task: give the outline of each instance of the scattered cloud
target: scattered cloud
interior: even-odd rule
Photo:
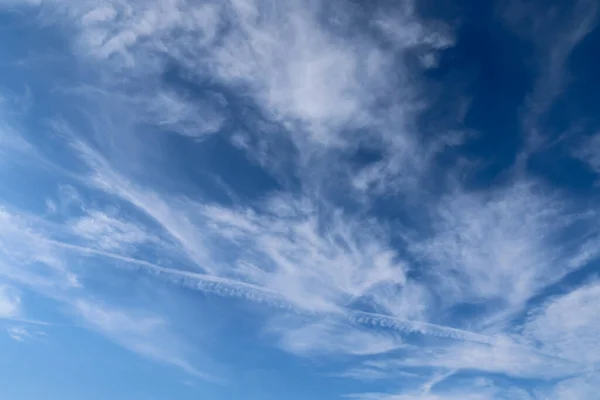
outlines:
[[[425,239],[418,237],[411,246],[411,251],[430,264],[429,272],[432,276],[445,305],[450,307],[461,302],[502,301],[509,307],[519,307],[539,290],[564,275],[566,269],[562,262],[568,261],[574,254],[561,254],[561,247],[554,247],[561,234],[583,215],[571,214],[567,206],[556,194],[546,193],[546,188],[522,181],[509,188],[481,195],[462,193],[452,195],[440,202],[439,209],[434,211],[434,235]]]
[[[597,373],[592,372],[588,374],[586,374],[581,378],[567,379],[557,384],[555,387],[551,389],[549,394],[552,398],[560,400],[583,399],[593,399],[597,394],[599,389],[598,384],[598,377]]]
[[[506,388],[489,379],[459,379],[459,383],[444,388],[440,390],[432,388],[453,375],[455,371],[450,371],[438,374],[435,374],[423,384],[420,388],[413,390],[403,390],[398,393],[369,393],[348,395],[347,397],[352,399],[377,400],[457,400],[461,399],[476,400],[485,400],[498,399],[507,400],[511,399],[524,400],[532,400],[536,399],[531,393],[526,390],[512,387]]]
[[[7,329],[7,332],[10,337],[14,340],[20,342],[22,342],[26,340],[34,337],[26,328],[22,327],[12,327]]]
[[[314,321],[300,323],[296,321],[276,320],[268,330],[272,333],[277,333],[280,338],[279,343],[287,351],[300,355],[326,355],[336,354],[360,356],[382,354],[401,348],[403,344],[401,339],[391,334],[383,334],[364,329],[357,329],[347,322],[332,320]]]
[[[588,165],[590,169],[596,173],[600,173],[600,158],[599,154],[600,148],[600,134],[593,134],[590,138],[586,140],[582,143],[574,150],[573,155]]]
[[[524,335],[531,340],[538,344],[543,351],[575,362],[587,368],[593,368],[600,360],[598,353],[595,349],[599,341],[598,334],[600,330],[600,317],[596,310],[595,305],[600,297],[600,283],[593,282],[576,289],[564,295],[550,300],[545,304],[532,312],[524,328]]]
[[[135,260],[106,250],[120,250],[124,244],[134,245],[130,242],[119,244],[118,248],[101,244],[93,249],[57,241],[54,237],[61,231],[44,231],[34,217],[26,214],[20,215],[11,214],[8,210],[2,210],[0,229],[0,250],[4,259],[0,264],[0,273],[4,278],[18,285],[27,287],[63,305],[65,310],[73,310],[73,314],[87,326],[128,349],[150,358],[176,367],[196,377],[216,381],[216,377],[201,372],[185,359],[180,339],[170,331],[166,320],[159,315],[145,311],[128,310],[124,307],[111,307],[81,298],[82,292],[81,278],[76,267],[77,254],[92,254],[130,263]],[[48,325],[44,322],[29,320],[21,317],[20,310],[21,298],[13,288],[2,284],[0,288],[0,317],[16,323],[39,325]],[[104,244],[131,238],[118,229],[104,229],[99,232],[87,228],[86,233],[99,235],[95,239],[100,239],[104,234],[107,238]],[[12,326],[7,331],[10,337],[19,342],[39,335],[22,326]],[[152,264],[140,260],[137,264],[152,266]],[[157,265],[156,270],[151,272],[158,275],[162,272]],[[183,273],[181,279],[187,278]]]
[[[406,367],[432,367],[448,369],[477,371],[501,374],[519,378],[544,378],[548,379],[564,377],[581,371],[579,365],[553,355],[549,356],[529,348],[509,344],[492,346],[472,343],[457,343],[435,349],[435,345],[430,349],[410,355],[402,360],[399,364]]]
[[[71,224],[71,229],[74,235],[92,242],[95,247],[104,250],[118,252],[130,248],[141,245],[153,239],[145,229],[132,222],[126,221],[98,210],[94,210],[89,212],[86,216],[74,220]]]
[[[19,214],[6,209],[0,208],[0,254],[4,255],[0,266],[0,275],[9,280],[47,293],[57,287],[70,288],[75,288],[80,285],[77,279],[77,275],[68,269],[64,259],[47,240],[47,235],[44,231],[44,222],[38,218],[30,217],[26,214]]]
[[[536,54],[536,81],[532,90],[527,99],[524,112],[523,127],[526,138],[525,154],[538,151],[549,143],[542,120],[555,102],[560,98],[571,78],[569,74],[569,58],[580,43],[592,32],[598,21],[599,9],[596,2],[587,0],[579,0],[567,5],[540,6],[534,2],[516,0],[503,5],[502,18],[515,32],[533,44]]]
[[[15,317],[19,315],[21,311],[21,298],[14,288],[10,287],[6,285],[0,285],[0,318],[6,318]]]
[[[91,302],[87,300],[75,300],[73,304],[74,310],[83,321],[93,329],[105,335],[124,347],[149,358],[175,366],[196,377],[209,380],[216,380],[217,378],[199,371],[188,362],[181,353],[183,351],[181,344],[169,331],[166,320],[159,316],[143,311],[127,310],[121,307],[115,308]]]
[[[14,327],[9,329],[8,328],[8,333],[11,338],[17,341],[21,342],[25,340],[25,338],[27,338],[31,336],[29,334],[24,328],[20,327]]]

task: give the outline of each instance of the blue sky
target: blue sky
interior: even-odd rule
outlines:
[[[600,389],[600,190],[600,57],[600,5],[594,1],[511,1],[190,0],[0,0],[0,399],[333,399],[378,400],[596,399]]]

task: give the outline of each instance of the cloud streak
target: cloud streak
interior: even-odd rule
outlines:
[[[368,6],[352,2],[245,0],[214,1],[52,0],[3,3],[26,14],[36,11],[35,23],[55,30],[71,53],[59,55],[68,65],[68,78],[51,91],[56,106],[39,117],[49,132],[38,141],[22,127],[0,126],[0,154],[34,154],[53,168],[52,189],[38,188],[46,204],[43,213],[0,199],[0,277],[16,288],[23,287],[63,304],[75,321],[132,351],[201,378],[215,379],[199,370],[163,310],[136,297],[127,307],[95,287],[114,274],[141,285],[149,275],[153,294],[165,281],[173,298],[184,288],[214,295],[222,304],[252,302],[260,333],[285,352],[307,358],[342,358],[349,363],[330,375],[350,378],[405,379],[419,383],[400,393],[354,394],[353,399],[446,399],[537,398],[532,394],[484,378],[548,380],[547,391],[567,399],[579,381],[586,388],[599,361],[589,349],[594,347],[598,325],[592,305],[599,299],[595,282],[571,289],[568,280],[591,269],[598,258],[598,208],[517,168],[505,180],[476,187],[464,175],[479,166],[468,160],[472,137],[464,113],[451,124],[431,113],[446,93],[433,83],[446,69],[460,36],[450,25],[427,16],[416,1]],[[526,102],[523,128],[532,139],[521,151],[528,156],[540,149],[533,137],[543,135],[541,119],[565,89],[568,58],[595,26],[596,4],[582,0],[574,5],[567,17],[531,13],[518,1],[501,16],[517,32],[536,43],[541,71]],[[0,285],[0,318],[14,321],[21,318],[19,291]],[[598,173],[595,136],[573,154]],[[469,385],[454,385],[465,371],[485,379]],[[25,339],[28,333],[14,328],[13,339]],[[20,164],[11,156],[1,170]],[[39,196],[35,187],[27,198]]]
[[[11,318],[15,317],[19,315],[21,311],[21,299],[14,289],[6,285],[2,285],[0,288],[0,318]]]

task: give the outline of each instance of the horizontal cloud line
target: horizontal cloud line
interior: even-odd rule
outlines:
[[[82,246],[75,245],[53,240],[46,240],[49,244],[72,251],[109,258],[138,266],[144,271],[172,283],[193,289],[226,297],[241,298],[279,308],[292,309],[300,309],[287,301],[280,293],[252,284],[225,278],[217,277],[204,274],[184,271],[162,267],[151,262]],[[351,310],[343,310],[344,315],[355,323],[359,324],[384,327],[407,333],[412,333],[464,341],[476,342],[486,344],[498,344],[498,339],[494,337],[445,326],[422,322],[404,320],[380,314]]]
[[[351,321],[359,324],[376,326],[395,330],[406,333],[412,333],[442,338],[446,338],[460,341],[480,343],[494,347],[501,347],[513,349],[518,349],[545,358],[570,364],[572,360],[550,353],[544,351],[537,348],[516,342],[505,337],[493,336],[482,334],[451,327],[424,322],[403,320],[395,317],[381,314],[359,311],[350,311],[348,315]]]
[[[377,326],[392,329],[408,333],[413,333],[444,338],[488,344],[498,344],[498,339],[494,337],[463,330],[440,325],[423,322],[403,320],[398,318],[381,314],[359,311],[350,311],[348,316],[353,322],[366,325]]]
[[[53,327],[62,326],[68,326],[66,325],[58,324],[44,321],[27,319],[23,318],[9,317],[0,317],[0,322],[14,323],[31,325],[44,326],[49,326]]]

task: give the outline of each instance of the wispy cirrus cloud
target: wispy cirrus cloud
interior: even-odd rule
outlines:
[[[50,326],[47,322],[33,320],[26,318],[22,297],[20,291],[14,287],[9,285],[0,283],[0,323],[3,327],[6,326],[5,330],[7,335],[14,340],[20,342],[44,335],[44,332],[40,329],[46,326]],[[25,326],[38,327],[34,331]]]
[[[593,399],[598,390],[598,373],[590,372],[578,378],[567,379],[559,383],[548,392],[552,397],[560,400],[579,399]]]
[[[598,156],[600,147],[600,134],[594,134],[580,143],[573,149],[573,153],[574,157],[580,160],[588,165],[590,169],[596,173],[600,173],[600,157]]]
[[[592,282],[561,296],[549,299],[547,303],[532,311],[524,327],[524,336],[538,344],[541,349],[549,353],[577,362],[585,368],[594,368],[600,361],[598,357],[598,352],[594,350],[598,343],[597,336],[598,332],[599,318],[594,306],[600,294],[600,283]],[[577,310],[576,314],[572,310]]]
[[[439,294],[447,307],[461,302],[502,301],[509,307],[520,307],[540,290],[581,265],[569,265],[582,250],[577,244],[564,242],[557,246],[568,230],[579,225],[584,230],[595,229],[586,222],[597,218],[595,211],[585,212],[575,211],[558,192],[553,193],[549,188],[529,182],[518,182],[508,188],[481,194],[470,194],[460,193],[452,195],[440,202],[440,208],[434,211],[434,235],[428,238],[418,237],[411,246],[411,251],[430,264],[433,281],[439,283]]]
[[[267,330],[279,336],[279,346],[292,353],[305,356],[316,355],[321,356],[335,354],[365,356],[383,354],[403,347],[402,339],[393,333],[384,334],[373,332],[368,329],[357,329],[348,321],[333,319],[331,317],[324,320],[310,321],[299,321],[275,320]]]
[[[597,260],[597,211],[519,171],[496,187],[477,190],[464,183],[461,172],[467,162],[450,154],[470,139],[464,126],[448,128],[427,137],[421,130],[423,114],[436,100],[424,75],[434,76],[444,52],[457,43],[449,25],[423,17],[416,2],[370,8],[348,2],[240,0],[223,2],[106,0],[102,2],[51,0],[35,5],[37,22],[65,30],[70,74],[55,96],[77,106],[45,120],[58,150],[41,152],[68,173],[59,177],[81,189],[64,185],[44,216],[16,212],[17,207],[0,209],[0,251],[8,262],[0,262],[1,277],[60,301],[87,327],[140,354],[204,378],[183,348],[165,346],[181,339],[170,330],[168,318],[145,307],[123,307],[87,296],[86,276],[76,261],[101,262],[183,288],[266,306],[260,331],[286,352],[305,357],[345,356],[351,362],[337,376],[361,379],[434,376],[412,391],[353,395],[365,399],[447,399],[536,398],[531,393],[484,383],[449,388],[441,385],[458,371],[533,380],[588,379],[583,374],[598,361],[582,352],[580,340],[592,343],[596,324],[589,304],[595,302],[593,285],[530,308],[568,275]],[[540,40],[541,75],[526,106],[525,130],[533,130],[564,87],[567,58],[593,27],[594,4],[581,1],[548,44],[545,35],[556,17],[525,16],[535,41]],[[249,200],[235,191],[240,180],[253,179],[250,170],[273,181]],[[218,201],[200,183],[198,170],[218,180],[227,175],[228,201]],[[584,312],[566,328],[557,324],[571,307]],[[0,149],[13,149],[22,136],[10,130],[12,143],[0,136]],[[511,8],[505,16],[519,31],[523,16]],[[567,397],[573,388],[566,380],[549,389]],[[579,156],[596,169],[594,155],[582,152]],[[183,155],[214,161],[197,166]]]
[[[0,288],[0,318],[14,317],[20,314],[21,310],[21,299],[15,289],[6,285],[2,285]]]
[[[442,201],[433,235],[410,248],[421,262],[433,263],[432,276],[440,275],[440,281],[428,280],[428,285],[412,292],[418,285],[405,278],[406,262],[389,263],[402,257],[383,245],[390,238],[380,226],[356,225],[341,214],[314,214],[309,201],[296,203],[290,197],[285,204],[275,197],[258,207],[233,209],[176,200],[171,204],[187,205],[184,212],[197,239],[230,249],[227,265],[216,256],[208,256],[214,262],[211,274],[253,284],[259,294],[263,290],[302,310],[337,315],[363,303],[380,309],[385,315],[356,312],[353,322],[371,324],[405,333],[417,333],[460,341],[456,344],[447,343],[425,352],[420,348],[408,350],[397,363],[397,368],[438,368],[498,373],[514,377],[553,378],[568,376],[581,370],[580,362],[567,359],[553,351],[539,352],[533,347],[524,347],[507,336],[492,337],[445,326],[421,324],[413,319],[428,318],[419,311],[425,307],[424,299],[442,297],[446,308],[477,301],[481,303],[481,317],[468,321],[492,332],[505,329],[509,319],[521,312],[527,301],[542,289],[591,260],[587,257],[579,263],[571,263],[583,248],[566,240],[553,254],[549,251],[562,239],[562,232],[575,227],[590,229],[586,221],[592,214],[573,213],[560,197],[542,193],[543,188],[524,183],[481,198],[460,194],[451,201]],[[403,347],[402,343],[385,337],[382,333],[366,333],[354,327],[344,333],[345,341],[336,340],[338,322],[309,322],[297,324],[277,324],[273,332],[281,336],[280,344],[284,349],[297,354],[344,352],[348,354],[369,354],[384,353]],[[96,178],[108,188],[117,188],[118,179],[100,168],[95,170]],[[421,290],[424,296],[402,299],[404,290],[415,295]],[[145,198],[160,198],[165,205],[175,200],[156,194]],[[497,285],[506,278],[510,293]],[[386,286],[394,288],[391,303]],[[506,306],[497,309],[491,305],[502,301]],[[432,314],[434,301],[425,311]],[[437,268],[455,268],[453,273]],[[456,275],[456,282],[447,279]],[[523,284],[521,291],[513,290]],[[522,223],[526,214],[528,223]]]
[[[127,185],[125,180],[115,171],[107,167],[101,156],[86,146],[82,155],[94,169],[93,178],[100,188],[129,202],[160,224],[188,253],[197,266],[213,275],[235,278],[283,293],[289,301],[307,310],[316,309],[332,311],[355,298],[377,294],[368,292],[379,284],[393,285],[405,283],[402,263],[397,260],[397,255],[385,242],[385,230],[375,224],[359,226],[357,221],[353,221],[334,211],[326,217],[327,225],[320,226],[321,218],[309,199],[277,198],[268,199],[260,209],[244,208],[230,209],[162,196],[149,190]],[[232,263],[225,263],[211,249],[228,248]],[[315,285],[320,289],[314,292]]]
[[[177,367],[194,376],[215,381],[216,377],[201,372],[186,359],[185,354],[175,343],[183,344],[183,340],[172,333],[167,320],[158,314],[145,311],[128,310],[124,307],[111,307],[86,298],[82,294],[91,292],[83,284],[85,272],[81,270],[77,262],[77,254],[110,256],[118,261],[131,263],[133,259],[114,253],[107,253],[108,250],[123,250],[122,246],[135,244],[130,240],[123,244],[124,236],[117,230],[86,230],[88,236],[95,232],[95,239],[110,238],[109,243],[120,241],[118,248],[101,244],[92,249],[62,242],[56,239],[63,233],[60,229],[50,229],[51,225],[28,214],[16,215],[6,210],[2,210],[0,225],[0,252],[4,260],[0,263],[0,273],[3,279],[38,293],[62,305],[68,314],[76,317],[77,322],[104,335],[124,347],[151,359]],[[25,318],[21,314],[21,299],[16,290],[3,284],[0,288],[0,317],[18,325],[9,327],[7,332],[14,340],[21,341],[38,335],[25,328],[22,324],[43,325],[53,325]],[[174,344],[168,346],[165,341]]]
[[[485,387],[483,388],[465,388],[452,390],[446,393],[439,394],[435,393],[419,394],[398,394],[376,393],[368,393],[349,396],[350,399],[371,400],[464,400],[472,400],[511,399],[528,400],[533,398],[525,392],[521,392],[517,390],[504,392]]]
[[[204,379],[215,381],[219,378],[197,370],[192,364],[185,360],[184,349],[177,337],[173,336],[169,329],[167,321],[160,316],[151,314],[145,311],[128,310],[121,307],[112,307],[87,300],[80,299],[73,302],[73,310],[82,320],[88,326],[113,340],[122,346],[147,357],[177,367],[194,376]]]
[[[6,331],[9,337],[14,340],[18,342],[23,342],[31,340],[36,340],[42,338],[47,334],[43,330],[37,329],[34,330],[28,327],[22,326],[13,326],[9,327]]]
[[[87,63],[100,66],[97,73],[104,77],[92,84],[96,89],[94,97],[104,105],[117,101],[132,109],[131,115],[139,122],[149,122],[186,135],[195,136],[219,130],[231,102],[240,102],[231,92],[240,93],[257,106],[264,118],[281,126],[274,135],[284,136],[300,152],[297,167],[315,168],[317,156],[338,157],[340,153],[354,152],[356,144],[369,143],[385,157],[370,169],[361,172],[352,187],[366,191],[395,176],[417,173],[423,167],[413,124],[418,113],[427,102],[415,72],[407,68],[402,61],[413,48],[434,53],[453,45],[452,34],[440,23],[420,21],[412,2],[395,10],[380,9],[373,17],[374,31],[358,31],[349,37],[339,34],[358,22],[360,14],[344,11],[345,4],[312,2],[307,7],[297,2],[283,4],[249,0],[224,3],[197,3],[182,1],[134,3],[134,8],[121,1],[108,1],[101,5],[94,3],[51,2],[44,8],[49,22],[59,18],[70,22],[77,35],[76,53]],[[253,145],[249,156],[254,158],[281,139],[265,137],[268,131],[262,128],[260,134],[249,128],[258,122],[244,117],[254,115],[241,109],[236,118],[242,117],[240,133],[254,139],[247,143],[259,143],[261,151]],[[175,64],[181,83],[193,86],[210,83],[212,89],[192,90],[170,84],[164,75]],[[319,13],[328,12],[330,7],[338,12],[338,18],[322,21]],[[127,85],[111,85],[115,79],[127,79]],[[275,160],[261,161],[266,165],[280,165]],[[225,97],[214,94],[220,91],[227,93]],[[400,93],[390,90],[402,86]],[[392,42],[395,50],[386,51]],[[344,169],[337,173],[350,173]]]
[[[76,274],[72,273],[65,264],[65,260],[46,241],[39,219],[32,218],[12,212],[6,209],[0,209],[0,251],[4,255],[4,259],[0,266],[0,274],[6,279],[33,286],[38,289],[58,287],[72,288],[80,286]],[[31,268],[20,268],[24,265],[35,266]]]
[[[21,342],[25,340],[26,339],[31,337],[30,333],[24,328],[22,327],[12,327],[7,330],[8,335],[14,340]]]
[[[154,238],[143,228],[130,221],[127,221],[98,210],[91,210],[84,216],[73,221],[70,225],[73,234],[79,238],[82,238],[92,242],[94,246],[103,250],[119,252],[120,251],[125,251],[129,248],[134,248],[157,239]]]
[[[569,61],[572,54],[597,25],[600,8],[595,1],[581,0],[568,5],[558,5],[542,8],[534,2],[515,1],[504,4],[501,13],[503,19],[511,29],[534,45],[535,56],[536,82],[524,105],[523,116],[523,126],[526,143],[524,155],[536,152],[556,143],[556,138],[550,137],[546,123],[548,113],[555,102],[560,99],[572,78],[569,71]]]

